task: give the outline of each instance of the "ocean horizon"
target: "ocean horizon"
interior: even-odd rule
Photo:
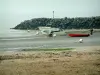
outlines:
[[[19,30],[7,28],[6,27],[4,28],[0,28],[0,37],[18,37],[31,36],[35,34],[36,32],[33,30],[32,29],[29,33],[27,30]]]

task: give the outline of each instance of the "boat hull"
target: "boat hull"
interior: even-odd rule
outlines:
[[[87,37],[91,35],[88,34],[67,34],[71,37]]]

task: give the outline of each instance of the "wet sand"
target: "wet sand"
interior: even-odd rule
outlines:
[[[56,37],[52,37],[40,36],[41,35],[37,36],[39,35],[35,36],[20,37],[12,37],[0,38],[0,51],[3,50],[1,51],[5,50],[7,51],[11,50],[9,51],[16,50],[28,49],[37,48],[74,48],[78,47],[93,46],[100,46],[100,32],[97,32],[92,35],[88,37],[70,37],[67,35],[61,35],[63,36],[57,35]],[[83,39],[83,43],[79,43],[78,41],[79,39]]]

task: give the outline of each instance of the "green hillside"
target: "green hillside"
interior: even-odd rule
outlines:
[[[23,22],[22,22],[15,27],[14,29],[36,29],[40,26],[44,26],[55,27],[62,29],[90,29],[91,28],[100,29],[100,16],[95,16],[97,17],[82,17],[70,18],[64,17],[66,18],[53,18],[55,19],[49,18],[34,18],[30,20],[26,20]]]

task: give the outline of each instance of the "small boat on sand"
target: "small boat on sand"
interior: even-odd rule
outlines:
[[[71,37],[86,37],[90,36],[90,34],[67,34]]]

